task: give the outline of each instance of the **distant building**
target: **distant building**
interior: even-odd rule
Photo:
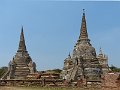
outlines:
[[[31,57],[30,57],[26,48],[24,36],[23,27],[22,28],[20,38],[19,46],[16,54],[13,58],[12,61],[9,62],[8,70],[2,78],[3,79],[26,79],[26,76],[29,74],[35,73],[36,71],[36,66],[35,62],[32,61]]]
[[[108,72],[108,64],[107,60],[108,60],[106,56],[103,54],[101,50],[100,49],[100,53],[97,57],[96,53],[95,48],[91,46],[90,39],[88,37],[86,22],[85,16],[85,12],[83,12],[82,21],[81,26],[79,39],[77,41],[76,46],[75,44],[74,49],[72,55],[69,54],[67,58],[65,59],[64,64],[63,70],[61,74],[61,76],[62,78],[67,80],[69,81],[73,80],[74,81],[78,80],[85,79],[88,81],[99,81],[102,73],[104,73]]]

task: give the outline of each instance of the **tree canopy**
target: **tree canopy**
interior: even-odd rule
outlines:
[[[117,67],[113,65],[111,65],[110,68],[112,72],[120,72],[120,68]]]

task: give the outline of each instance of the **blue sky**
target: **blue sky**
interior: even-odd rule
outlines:
[[[100,46],[102,48],[104,53],[109,56],[109,65],[113,64],[114,65],[120,67],[120,2],[101,2],[91,2],[69,1],[55,1],[23,0],[18,1],[14,0],[1,0],[0,3],[0,63],[0,67],[5,66],[7,66],[9,61],[12,60],[12,59],[16,52],[18,48],[19,39],[22,25],[24,26],[24,30],[27,49],[29,53],[33,60],[34,61],[36,62],[38,71],[39,70],[43,70],[59,68],[62,69],[64,61],[70,51],[72,53],[73,48],[79,36],[80,30],[81,21],[82,13],[82,9],[84,8],[86,13],[87,27],[88,33],[91,40],[92,45],[96,48],[96,51],[98,54]]]

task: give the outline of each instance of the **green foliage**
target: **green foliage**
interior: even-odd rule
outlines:
[[[119,68],[115,66],[111,65],[112,66],[108,68],[110,68],[112,72],[120,72],[120,68]]]
[[[54,69],[52,70],[48,70],[45,72],[54,73],[61,73],[62,70],[60,69]]]
[[[57,73],[61,73],[62,70],[60,69],[54,69],[53,71]]]
[[[6,67],[1,67],[0,70],[0,79],[2,77],[5,72],[6,72],[8,68]]]

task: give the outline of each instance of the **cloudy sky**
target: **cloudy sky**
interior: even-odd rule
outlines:
[[[120,2],[92,2],[70,1],[49,1],[29,0],[1,0],[0,3],[0,63],[0,67],[5,66],[7,66],[9,61],[12,60],[13,56],[15,55],[18,48],[19,38],[21,30],[21,26],[23,25],[24,27],[24,31],[27,49],[30,55],[37,65],[37,69],[40,70],[53,69],[58,68],[62,69],[64,61],[70,51],[72,53],[73,48],[79,36],[80,30],[81,21],[82,13],[82,9],[85,9],[87,24],[87,28],[92,45],[96,48],[96,51],[98,54],[100,46],[102,48],[104,53],[109,56],[109,65],[114,65],[118,67],[120,67]]]

